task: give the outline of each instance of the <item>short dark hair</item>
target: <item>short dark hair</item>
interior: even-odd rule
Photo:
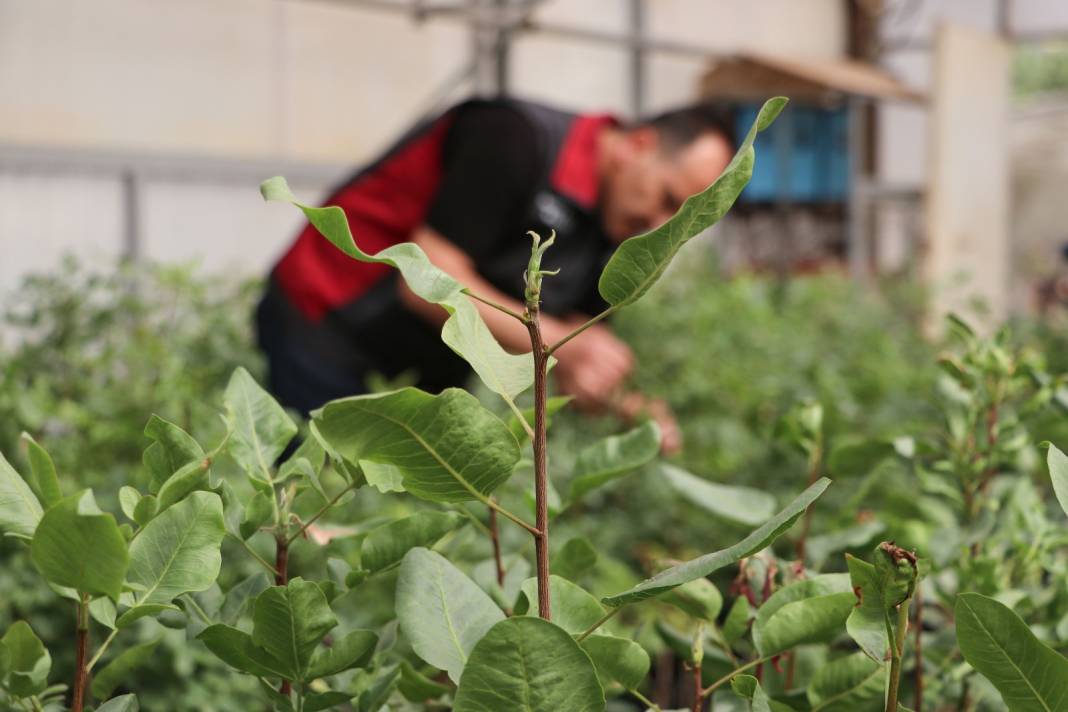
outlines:
[[[651,127],[657,130],[662,142],[663,151],[671,152],[684,148],[701,136],[710,133],[722,135],[733,147],[735,143],[734,116],[730,108],[722,104],[706,102],[678,108],[638,121],[634,127]]]

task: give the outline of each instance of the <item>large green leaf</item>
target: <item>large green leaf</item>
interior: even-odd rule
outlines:
[[[521,712],[603,712],[605,705],[604,694],[593,664],[588,656],[565,630],[540,618],[518,617],[501,621],[492,627],[476,645],[463,672],[454,701],[454,712],[500,712],[504,710]]]
[[[281,407],[253,378],[244,368],[238,368],[233,373],[225,391],[224,400],[227,412],[227,420],[232,432],[228,446],[230,455],[251,475],[263,481],[272,481],[271,467],[298,431],[297,426]]]
[[[562,577],[576,582],[582,575],[592,571],[598,559],[598,553],[589,540],[583,537],[575,537],[567,541],[552,558],[550,569]]]
[[[330,648],[322,648],[316,651],[312,658],[306,677],[310,680],[333,675],[348,669],[366,664],[370,660],[379,638],[375,633],[365,630],[356,630],[339,639],[334,641]]]
[[[785,508],[740,542],[728,548],[702,556],[666,570],[628,590],[602,599],[605,604],[619,606],[653,597],[690,581],[707,576],[716,571],[763,550],[792,526],[804,512],[829,486],[830,480],[822,477],[796,498]]]
[[[130,545],[129,580],[145,588],[136,595],[136,606],[168,603],[183,593],[201,591],[210,587],[218,575],[221,563],[220,545],[225,533],[222,502],[216,494],[208,492],[195,492],[187,498],[171,507],[148,523]]]
[[[50,654],[28,624],[23,621],[15,621],[0,640],[0,658],[4,659],[0,667],[0,681],[8,674],[7,685],[11,692],[17,697],[27,697],[41,693],[47,686],[47,677],[51,668],[51,659]]]
[[[160,640],[160,638],[146,643],[134,646],[122,652],[104,667],[94,674],[91,686],[92,695],[99,699],[105,699],[130,676],[131,672],[148,661],[153,654]]]
[[[570,633],[579,635],[604,616],[605,610],[596,598],[577,585],[559,576],[551,575],[549,587],[552,617],[554,623]],[[538,591],[536,578],[529,578],[522,583],[521,590],[523,595],[515,611],[519,615],[527,614],[538,615]]]
[[[623,434],[609,436],[585,448],[579,453],[574,467],[570,490],[570,501],[578,500],[590,491],[647,463],[656,457],[660,448],[660,430],[654,421],[649,421]]]
[[[723,604],[723,598],[717,587],[707,579],[699,578],[681,585],[666,593],[661,595],[661,600],[677,607],[696,619],[716,623]]]
[[[808,685],[807,696],[813,712],[878,712],[884,709],[884,692],[887,667],[872,660],[864,652],[857,652],[848,656],[830,661],[817,671]]]
[[[1064,512],[1068,515],[1068,457],[1054,445],[1050,444],[1047,456],[1047,462],[1055,494],[1058,501]]]
[[[765,692],[756,678],[749,675],[737,675],[731,681],[732,690],[738,695],[748,700],[750,712],[794,712],[790,706],[772,699]]]
[[[43,513],[41,504],[29,486],[0,453],[0,533],[26,539],[32,538]]]
[[[788,101],[782,97],[777,97],[766,102],[733,159],[717,180],[705,190],[688,198],[674,216],[664,224],[646,233],[628,239],[617,248],[600,276],[598,287],[601,296],[611,305],[619,307],[632,303],[646,293],[661,276],[675,255],[688,240],[719,221],[731,207],[751,177],[755,158],[753,143],[758,133],[770,126]]]
[[[55,466],[51,457],[44,448],[39,445],[30,434],[24,432],[21,436],[27,447],[27,455],[36,486],[36,490],[45,510],[62,499],[62,495]]]
[[[121,593],[128,562],[128,554],[126,541],[113,517],[100,511],[89,489],[63,499],[46,512],[38,525],[31,544],[31,557],[35,565],[47,581],[55,585],[73,588],[80,592],[95,595],[106,595],[116,601]]]
[[[875,566],[858,558],[846,555],[847,563],[853,589],[857,598],[855,605],[846,622],[847,632],[866,654],[873,660],[880,663],[886,660],[889,643],[886,631],[886,610],[879,595]]]
[[[140,709],[139,704],[134,694],[126,694],[111,699],[96,708],[96,712],[139,712]]]
[[[1036,638],[1026,624],[1010,609],[996,600],[974,593],[964,593],[958,597],[955,609],[957,640],[964,658],[996,687],[1011,712],[1058,712],[1068,709],[1068,660]]]
[[[287,680],[304,680],[316,648],[327,632],[335,626],[337,622],[321,589],[316,583],[295,578],[285,586],[278,586],[267,589],[257,598],[254,609],[252,642],[278,660],[284,667]]]
[[[315,414],[317,427],[322,436],[344,457],[353,461],[368,460],[396,466],[403,475],[405,488],[412,494],[431,501],[456,502],[484,498],[509,477],[520,455],[518,443],[503,422],[479,403],[475,397],[461,389],[447,389],[437,396],[412,388],[406,388],[388,393],[353,397],[332,401]]]
[[[703,479],[672,465],[664,463],[659,466],[659,474],[684,498],[720,518],[746,526],[755,526],[767,520],[775,512],[776,502],[774,496],[762,490],[748,487],[723,485]]]
[[[631,640],[610,635],[599,634],[588,637],[579,644],[590,657],[597,671],[602,687],[606,687],[614,681],[629,690],[638,688],[649,672],[650,660],[647,652],[638,644]]]
[[[267,652],[253,643],[251,635],[234,627],[224,624],[214,624],[203,631],[197,636],[217,657],[238,670],[262,677],[277,677],[291,679],[293,672],[289,667]]]
[[[854,607],[855,599],[848,574],[828,574],[793,583],[775,592],[757,611],[753,629],[753,641],[762,657],[775,655],[803,643],[822,642],[840,632]]]
[[[419,657],[428,663],[447,672],[454,682],[459,680],[473,648],[493,625],[505,617],[486,593],[442,556],[424,548],[413,548],[402,559],[396,590],[396,612],[402,628]]]
[[[455,529],[466,520],[462,515],[452,512],[423,511],[391,522],[371,530],[363,541],[361,547],[361,566],[368,571],[373,572],[381,570],[400,562],[408,550],[417,547],[430,547],[449,532]]]
[[[344,211],[336,206],[316,208],[301,204],[294,196],[283,178],[275,177],[264,182],[260,189],[265,199],[289,202],[299,208],[322,235],[343,252],[358,261],[387,264],[399,270],[409,288],[422,299],[441,306],[450,314],[442,329],[442,340],[470,364],[481,380],[492,390],[510,400],[533,385],[533,361],[528,355],[509,354],[497,342],[469,298],[462,293],[463,285],[431,263],[419,246],[408,242],[391,246],[372,256],[359,249],[351,233]]]
[[[205,454],[199,443],[179,426],[158,416],[153,414],[144,428],[144,434],[154,442],[145,450],[143,460],[151,475],[150,492],[155,493],[165,481],[190,462],[202,460]]]

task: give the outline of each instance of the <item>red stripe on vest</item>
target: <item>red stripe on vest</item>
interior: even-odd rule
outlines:
[[[441,180],[441,150],[452,114],[438,120],[426,130],[400,147],[327,200],[324,204],[339,206],[345,211],[354,238],[362,251],[371,254],[409,239],[412,233],[424,220]],[[342,253],[309,224],[275,268],[274,277],[294,305],[309,319],[319,320],[328,312],[354,301],[387,275],[392,268],[385,265],[359,262]]]

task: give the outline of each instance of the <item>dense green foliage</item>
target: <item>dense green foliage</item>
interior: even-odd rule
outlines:
[[[333,243],[357,260],[389,260],[423,296],[451,311],[442,338],[476,364],[485,398],[454,389],[435,395],[408,388],[335,400],[300,424],[278,405],[249,370],[248,300],[166,272],[85,283],[112,297],[76,303],[76,280],[43,282],[26,293],[2,388],[9,411],[0,462],[0,529],[6,558],[0,584],[0,701],[17,709],[58,709],[69,696],[75,710],[198,709],[531,711],[661,709],[654,704],[734,710],[1061,710],[1068,690],[1068,555],[1068,457],[1042,439],[1064,444],[1066,391],[1036,350],[1001,333],[985,339],[955,319],[942,352],[920,338],[907,299],[876,298],[835,277],[772,285],[751,278],[715,285],[708,257],[667,268],[694,233],[721,217],[748,179],[754,155],[747,142],[722,179],[685,204],[672,222],[622,247],[600,285],[642,361],[634,383],[672,403],[683,424],[687,448],[670,464],[658,458],[656,425],[591,421],[566,413],[566,400],[537,401],[553,415],[549,480],[537,485],[544,434],[523,404],[553,348],[537,343],[533,371],[495,345],[461,288],[408,245],[376,258],[358,251],[338,210],[299,206]],[[524,324],[536,323],[538,294],[553,287],[538,258],[551,243],[534,240]],[[143,286],[150,278],[183,286],[186,296],[167,301]],[[277,179],[264,186],[266,197],[295,200]],[[771,103],[757,128],[768,125],[782,105]],[[95,313],[99,329],[80,328]]]

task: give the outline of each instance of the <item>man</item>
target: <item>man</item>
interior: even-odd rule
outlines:
[[[410,132],[379,159],[350,179],[325,202],[344,208],[359,246],[369,254],[405,240],[419,244],[432,262],[480,296],[522,312],[523,272],[531,250],[527,230],[558,234],[542,265],[546,269],[560,268],[560,274],[545,281],[541,328],[547,343],[553,343],[606,306],[596,291],[597,278],[618,242],[667,221],[685,198],[711,184],[728,164],[733,152],[731,130],[723,113],[711,107],[685,108],[627,128],[605,115],[576,115],[517,100],[470,100]],[[306,413],[331,399],[368,391],[367,377],[375,372],[389,378],[414,370],[419,386],[431,391],[464,384],[469,374],[468,365],[439,340],[445,311],[416,297],[389,267],[350,260],[308,225],[275,267],[257,314],[260,343],[268,357],[270,387],[282,403]],[[555,380],[559,391],[573,396],[584,409],[611,409],[630,417],[646,409],[661,423],[666,450],[678,447],[678,431],[666,407],[621,390],[634,362],[630,349],[602,322],[556,352]],[[478,307],[490,330],[508,351],[530,351],[527,330],[512,318],[479,302]]]

